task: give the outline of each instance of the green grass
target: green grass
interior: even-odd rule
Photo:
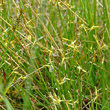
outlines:
[[[44,0],[1,0],[0,3],[0,109],[15,110],[89,110],[110,110],[110,86],[109,82],[110,76],[110,29],[109,27],[110,23],[110,0]]]

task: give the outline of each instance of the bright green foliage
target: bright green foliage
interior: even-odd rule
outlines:
[[[15,110],[87,110],[110,110],[110,86],[109,82],[110,76],[110,23],[110,0],[1,0],[0,3],[0,109]]]

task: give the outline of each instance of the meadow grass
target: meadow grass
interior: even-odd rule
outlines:
[[[110,110],[110,86],[109,82],[110,74],[110,26],[110,0],[1,0],[0,3],[0,109],[6,110]]]

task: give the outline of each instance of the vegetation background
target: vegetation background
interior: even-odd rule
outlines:
[[[110,77],[110,7],[110,0],[0,0],[0,110],[66,110],[110,110],[110,85],[109,81]]]

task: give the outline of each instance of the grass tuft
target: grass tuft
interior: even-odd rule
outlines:
[[[110,27],[109,29],[110,21],[110,10],[109,8],[110,0],[68,0],[5,0],[1,0],[0,3],[0,74],[0,109],[14,110],[89,110],[110,110],[110,86],[109,82],[110,76],[110,67],[109,69],[110,61]]]

